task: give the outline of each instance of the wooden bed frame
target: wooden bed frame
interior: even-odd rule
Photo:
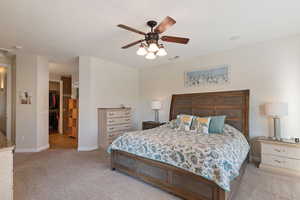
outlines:
[[[117,150],[113,150],[111,156],[111,169],[120,171],[144,181],[162,189],[185,199],[196,200],[229,200],[233,199],[239,187],[239,183],[244,173],[248,160],[245,160],[240,170],[240,175],[231,182],[231,191],[227,192],[225,191],[213,182],[192,173],[164,163],[144,158],[125,152]],[[214,92],[210,93],[198,93],[173,95],[172,98],[170,112],[170,120],[175,119],[178,114],[188,114],[200,116],[204,116],[227,115],[226,122],[238,129],[244,134],[247,139],[249,138],[249,121],[248,117],[249,113],[249,90],[242,90],[240,91]]]

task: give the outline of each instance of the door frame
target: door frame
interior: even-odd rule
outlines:
[[[63,81],[54,79],[49,79],[49,82],[56,82],[60,84],[60,94],[59,105],[60,103],[59,108],[60,112],[59,113],[59,121],[58,132],[61,134],[63,134]]]
[[[6,91],[6,111],[6,136],[9,141],[12,141],[12,71],[11,64],[7,64],[1,63],[0,64],[1,67],[5,67],[7,70]]]

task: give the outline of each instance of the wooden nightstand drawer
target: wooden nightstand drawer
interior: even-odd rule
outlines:
[[[286,156],[287,154],[287,152],[284,146],[269,144],[267,144],[263,143],[262,146],[262,154],[268,154],[278,156]]]
[[[262,162],[267,165],[269,165],[273,167],[277,167],[281,168],[290,169],[298,171],[300,171],[300,160],[292,159],[281,157],[269,155],[263,155],[262,158]]]
[[[286,157],[290,158],[299,159],[300,161],[300,148],[296,148],[282,145],[269,144],[263,143],[262,146],[262,153],[264,154],[268,154],[278,156]]]
[[[295,144],[278,141],[267,139],[262,139],[261,141],[260,139],[261,147],[261,162],[259,167],[263,169],[269,169],[273,171],[282,172],[286,174],[299,175],[300,175],[300,144]]]
[[[267,155],[263,154],[262,157],[262,163],[266,164],[267,165],[273,166],[274,167],[285,168],[284,165],[286,163],[286,159],[285,158],[271,155]]]

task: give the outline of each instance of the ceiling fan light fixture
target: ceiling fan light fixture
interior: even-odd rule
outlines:
[[[148,49],[149,52],[157,52],[159,49],[156,43],[150,43]]]
[[[141,56],[145,56],[148,52],[147,51],[144,44],[142,43],[136,53],[137,53],[137,55]]]
[[[155,56],[154,52],[150,52],[144,57],[147,59],[152,60],[156,58],[156,54]]]
[[[163,57],[161,56],[166,56],[167,54],[167,53],[163,45],[161,44],[159,47],[159,49],[157,53],[158,56]]]

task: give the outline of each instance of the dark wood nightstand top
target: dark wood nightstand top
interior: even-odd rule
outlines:
[[[161,122],[149,121],[144,121],[142,124],[142,129],[145,130],[155,128],[160,126],[164,124],[165,124],[165,122]]]

